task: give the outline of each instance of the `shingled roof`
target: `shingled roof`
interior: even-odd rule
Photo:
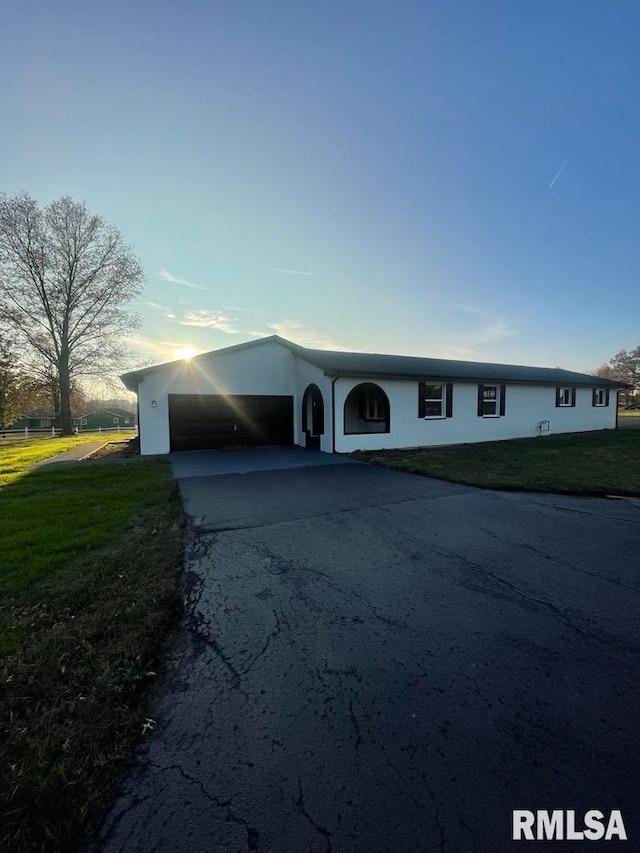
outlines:
[[[320,368],[327,376],[338,377],[416,379],[453,380],[475,382],[493,382],[620,388],[625,385],[607,379],[562,369],[481,362],[463,361],[423,357],[332,351],[307,348],[291,342],[277,335],[271,336],[210,352],[194,357],[191,361],[205,359],[274,341],[287,347],[306,360]],[[164,364],[123,374],[121,378],[126,386],[134,390],[138,380],[146,374],[170,366],[178,366],[182,362],[171,362]]]
[[[615,382],[598,377],[557,368],[536,367],[482,362],[475,362],[419,357],[361,353],[338,352],[304,349],[304,357],[322,369],[327,376],[354,376],[358,377],[373,376],[395,378],[424,378],[478,382],[490,381],[560,385],[617,387]]]

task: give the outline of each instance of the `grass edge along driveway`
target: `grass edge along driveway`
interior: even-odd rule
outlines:
[[[108,792],[113,775],[135,739],[153,724],[146,719],[144,686],[151,683],[161,642],[179,610],[178,578],[182,562],[182,507],[167,461],[154,460],[121,464],[109,462],[15,471],[0,492],[1,539],[0,544],[0,676],[2,680],[0,752],[1,850],[76,850],[87,823]]]
[[[21,436],[3,434],[0,430],[0,487],[14,481],[18,477],[24,475],[29,466],[48,458],[52,458],[75,447],[98,442],[126,441],[132,434],[118,433],[114,431],[98,433],[81,433],[68,436],[40,436],[25,438]]]
[[[618,495],[623,496],[640,496],[640,430],[602,430],[585,433],[576,433],[491,442],[398,450],[358,451],[352,454],[354,458],[398,470],[483,488],[548,492],[592,496]]]

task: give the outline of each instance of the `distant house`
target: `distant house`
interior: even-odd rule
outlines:
[[[60,423],[58,415],[54,412],[48,411],[44,410],[33,410],[29,413],[20,415],[18,419],[11,424],[10,429],[22,429],[27,428],[32,430],[56,428],[60,429]]]
[[[111,407],[107,408],[101,408],[73,418],[73,426],[78,428],[81,431],[85,430],[104,429],[116,429],[119,427],[134,428],[136,424],[135,414],[118,407]]]
[[[603,378],[556,368],[456,361],[430,358],[316,350],[301,347],[275,335],[182,360],[130,372],[121,377],[127,389],[137,392],[142,454],[161,454],[173,451],[244,445],[296,444],[329,452],[442,445],[591,430],[615,429],[617,393],[624,385]]]

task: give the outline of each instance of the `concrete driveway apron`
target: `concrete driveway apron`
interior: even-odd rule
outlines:
[[[90,850],[114,851],[292,851],[441,851],[491,853],[522,849],[511,837],[512,809],[575,809],[578,828],[587,809],[621,810],[628,836],[638,844],[640,610],[638,606],[639,508],[628,502],[483,491],[323,456],[252,451],[253,457],[180,454],[172,460],[190,520],[185,580],[186,611],[153,712],[156,725],[139,749],[127,780]],[[571,850],[600,850],[604,843],[569,844]],[[551,841],[536,843],[535,850],[560,849]],[[224,473],[235,466],[246,473]]]

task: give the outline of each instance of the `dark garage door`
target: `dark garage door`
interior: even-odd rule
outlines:
[[[178,395],[170,394],[168,398],[169,409],[170,445],[172,451],[206,449],[237,445],[259,446],[264,445],[285,445],[293,443],[293,396],[235,396],[229,397],[218,395]]]

